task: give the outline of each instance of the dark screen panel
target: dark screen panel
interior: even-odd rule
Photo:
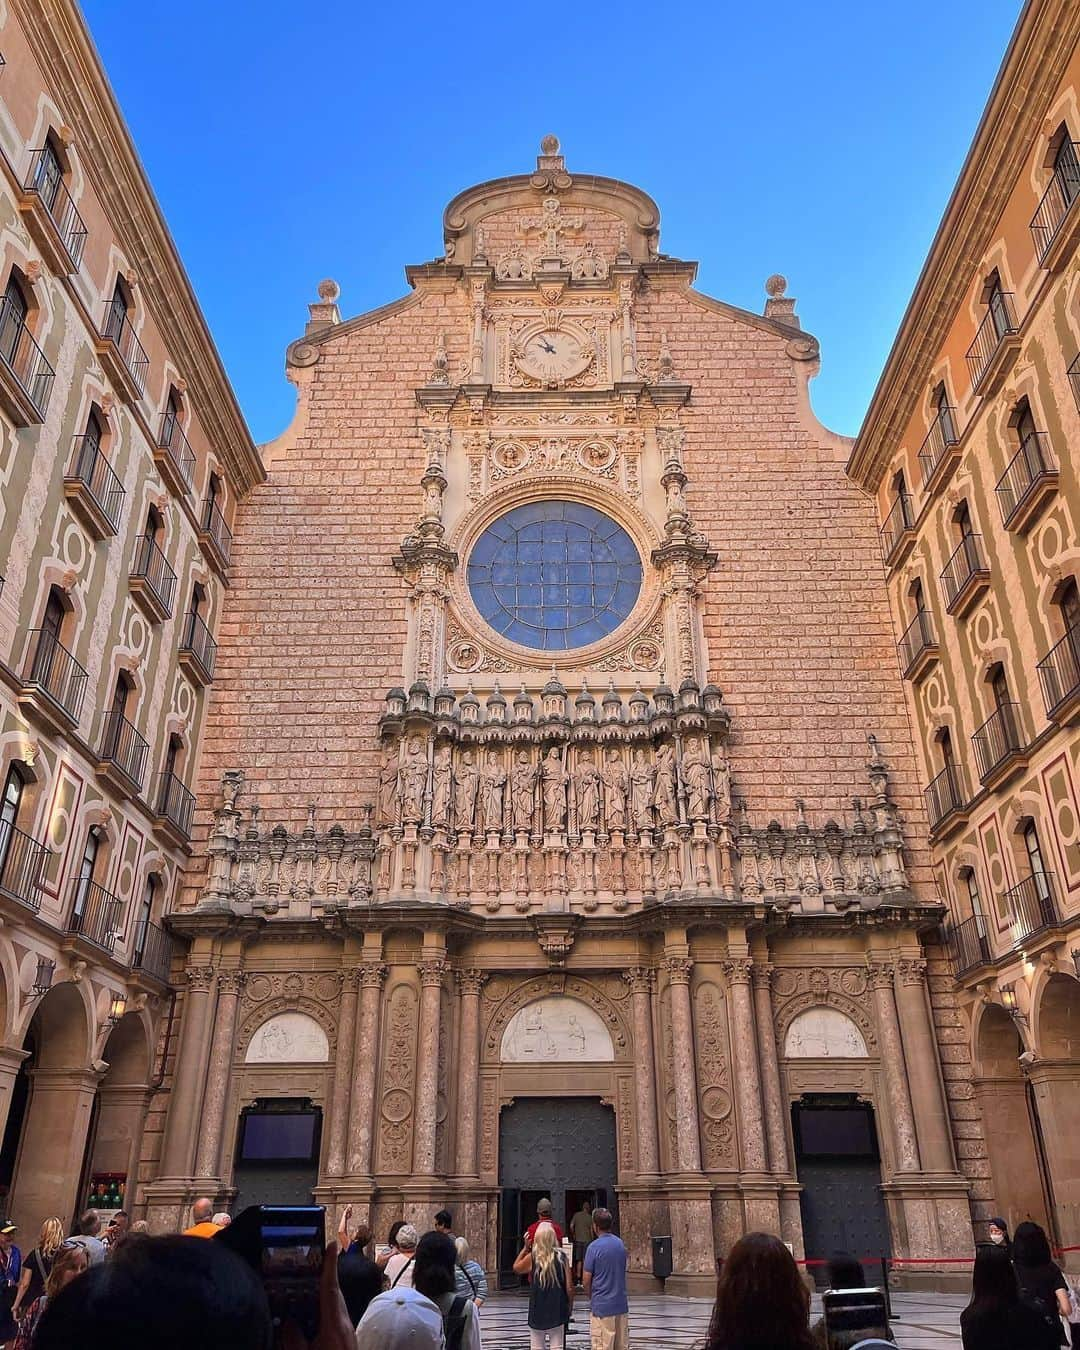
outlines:
[[[318,1120],[318,1112],[302,1112],[290,1113],[253,1111],[245,1115],[239,1158],[243,1162],[284,1162],[307,1161],[314,1157],[317,1141],[316,1137]]]
[[[871,1114],[860,1107],[845,1109],[816,1108],[803,1106],[797,1111],[802,1155],[838,1157],[875,1157],[877,1152]]]

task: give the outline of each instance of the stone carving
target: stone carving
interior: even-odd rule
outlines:
[[[626,810],[628,786],[628,776],[618,749],[609,749],[606,754],[602,775],[604,798],[604,817],[606,828],[610,831],[624,831],[626,826]]]
[[[578,827],[580,831],[595,831],[599,821],[600,776],[591,752],[583,750],[574,777],[575,790],[578,818]]]
[[[496,1082],[490,1079],[483,1079],[481,1087],[479,1167],[482,1173],[491,1173],[495,1170],[498,1121],[498,1102],[496,1094]]]
[[[510,784],[512,825],[515,832],[527,832],[531,830],[535,806],[535,793],[538,773],[527,750],[519,750],[515,757]]]
[[[454,827],[459,832],[472,832],[475,810],[479,781],[479,776],[473,751],[466,749],[458,761],[454,777]]]
[[[829,1007],[818,1007],[802,1012],[789,1024],[784,1043],[784,1054],[790,1058],[866,1058],[867,1049],[863,1036],[853,1021],[840,1011]]]
[[[483,1043],[485,1056],[490,1060],[498,1058],[504,1030],[512,1017],[520,1010],[539,1000],[560,996],[587,1005],[600,1017],[614,1048],[616,1059],[625,1058],[629,1052],[630,1041],[629,1032],[613,1003],[592,982],[560,972],[554,972],[522,983],[502,1000],[488,1023]]]
[[[506,772],[496,751],[492,749],[487,752],[480,782],[481,818],[481,828],[487,832],[501,832],[503,816],[503,801],[506,778]]]
[[[687,743],[682,762],[683,779],[686,791],[687,813],[691,820],[707,819],[710,796],[710,765],[707,752],[700,740],[695,738]]]
[[[379,826],[389,826],[395,822],[398,787],[398,760],[397,747],[391,743],[387,743],[383,749],[379,772],[379,790],[377,818]]]
[[[541,765],[540,773],[542,788],[544,829],[550,832],[559,832],[565,828],[567,813],[567,789],[568,777],[560,750],[553,745],[548,751]]]
[[[611,1062],[615,1057],[611,1038],[602,1020],[592,1008],[570,997],[550,997],[530,1004],[514,1014],[506,1026],[501,1043],[501,1058],[503,1063],[562,1063],[567,1061]]]
[[[288,1063],[299,1062],[324,1063],[329,1060],[329,1042],[323,1029],[313,1018],[298,1012],[287,1012],[271,1017],[261,1025],[249,1041],[244,1063]]]
[[[676,801],[676,778],[677,772],[674,747],[669,741],[658,747],[655,764],[655,784],[653,794],[653,804],[656,810],[658,826],[664,827],[676,824],[678,820],[678,813]]]
[[[631,815],[634,827],[638,832],[652,829],[652,805],[656,780],[656,773],[643,748],[637,747],[633,753],[633,758],[629,774],[630,787]]]
[[[697,1062],[699,1097],[702,1125],[703,1162],[707,1170],[717,1170],[736,1166],[734,1130],[732,1120],[732,1100],[728,1066],[724,1020],[720,995],[715,986],[706,983],[696,993],[698,1041]]]
[[[385,1055],[383,1074],[384,1093],[380,1106],[379,1149],[379,1170],[387,1172],[408,1172],[412,1159],[412,1117],[416,1046],[416,1019],[417,1001],[415,991],[409,985],[398,985],[389,996],[386,1026]]]
[[[436,749],[432,769],[432,791],[431,824],[437,828],[447,828],[450,823],[450,816],[452,792],[452,749],[449,743],[443,743]]]
[[[711,762],[713,779],[714,811],[716,822],[725,825],[731,818],[730,768],[722,749],[718,748],[713,751]]]

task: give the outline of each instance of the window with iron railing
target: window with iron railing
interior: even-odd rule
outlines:
[[[8,285],[0,305],[0,359],[12,374],[22,392],[43,420],[46,413],[54,380],[54,371],[27,327],[28,307],[19,286],[12,280]]]
[[[1034,244],[1040,262],[1044,261],[1063,223],[1080,191],[1080,147],[1065,133],[1055,152],[1051,178],[1030,224]]]
[[[41,148],[32,152],[31,162],[25,183],[25,190],[38,195],[62,241],[73,266],[76,270],[81,261],[87,237],[87,229],[64,180],[64,172],[55,149],[50,141]]]

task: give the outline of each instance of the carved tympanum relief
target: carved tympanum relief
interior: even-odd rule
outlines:
[[[287,1012],[271,1017],[259,1027],[249,1041],[244,1063],[323,1063],[329,1061],[330,1051],[328,1039],[324,1030],[313,1018],[299,1012]]]
[[[860,1058],[868,1055],[866,1043],[859,1029],[851,1019],[838,1010],[826,1007],[816,1007],[801,1013],[789,1024],[784,1043],[784,1054],[789,1058]]]
[[[501,1060],[505,1063],[530,1063],[607,1062],[614,1059],[614,1049],[607,1029],[595,1010],[577,1000],[565,997],[550,997],[530,1004],[516,1012],[506,1026],[501,1043]]]

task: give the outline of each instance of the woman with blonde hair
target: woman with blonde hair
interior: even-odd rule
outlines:
[[[48,1276],[57,1255],[65,1240],[64,1228],[59,1218],[46,1218],[40,1229],[38,1243],[25,1259],[11,1311],[17,1321],[20,1317],[20,1310],[29,1308],[43,1294]]]
[[[34,1302],[21,1322],[13,1350],[32,1350],[37,1325],[50,1299],[54,1298],[73,1280],[84,1273],[89,1268],[89,1255],[85,1247],[78,1245],[62,1245],[55,1254],[43,1293]]]
[[[551,1223],[544,1221],[536,1230],[531,1245],[528,1240],[513,1265],[514,1273],[530,1275],[530,1287],[528,1323],[530,1331],[530,1350],[564,1350],[566,1329],[573,1305],[573,1289],[570,1265],[558,1247],[555,1232]]]

